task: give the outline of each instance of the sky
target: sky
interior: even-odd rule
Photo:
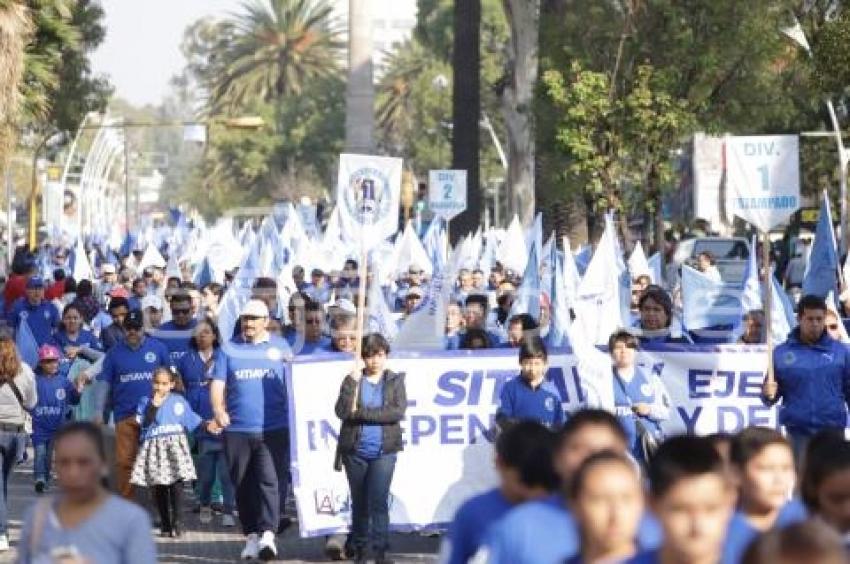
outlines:
[[[180,73],[184,65],[184,60],[179,50],[185,28],[199,18],[210,15],[219,16],[238,10],[241,0],[100,0],[104,9],[107,32],[105,40],[91,56],[93,71],[97,74],[110,75],[116,96],[126,99],[135,105],[158,104],[168,92],[170,77]]]

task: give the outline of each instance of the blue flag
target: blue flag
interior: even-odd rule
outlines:
[[[838,256],[832,223],[831,213],[828,198],[824,194],[816,230],[815,237],[803,283],[803,295],[813,294],[825,298],[831,290],[836,295],[838,295],[837,284]]]
[[[725,328],[730,329],[738,325],[741,319],[741,289],[713,280],[690,266],[683,265],[681,278],[684,324],[685,328],[690,331],[709,328]]]
[[[366,324],[369,332],[381,333],[388,341],[392,342],[398,334],[399,328],[392,316],[379,283],[374,278],[368,289],[368,304]]]
[[[120,247],[119,251],[120,257],[129,256],[135,248],[136,238],[129,230],[125,235],[125,236]]]
[[[772,285],[771,330],[773,339],[775,343],[780,343],[785,341],[792,329],[796,326],[797,322],[795,317],[794,308],[786,292],[785,292],[772,272],[770,277]]]
[[[202,288],[206,285],[214,281],[212,270],[208,258],[205,256],[194,273],[193,277],[193,281],[197,286],[198,288]]]
[[[35,369],[38,362],[38,345],[27,321],[24,319],[18,325],[16,333],[16,345],[20,358],[32,368]]]
[[[743,290],[741,298],[743,312],[745,313],[750,311],[763,309],[762,290],[759,277],[759,273],[757,257],[757,238],[753,235],[750,254],[745,272],[743,284]]]
[[[550,290],[550,317],[549,328],[546,338],[546,345],[552,347],[562,346],[567,338],[569,326],[571,321],[566,297],[563,260],[559,255],[556,245],[552,244],[550,254],[550,267],[552,271]]]

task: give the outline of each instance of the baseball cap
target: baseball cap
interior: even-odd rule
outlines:
[[[39,362],[46,360],[59,360],[61,356],[58,348],[49,344],[45,344],[38,348],[38,358]]]
[[[121,297],[122,298],[129,298],[129,293],[125,287],[121,286],[114,286],[109,292],[109,296],[115,298]]]
[[[42,277],[38,276],[32,276],[28,281],[26,287],[28,289],[37,289],[45,287],[45,283]]]
[[[252,299],[247,302],[243,307],[239,316],[243,316],[265,318],[269,317],[269,312],[266,303],[260,300]]]
[[[163,310],[163,304],[162,300],[159,296],[155,295],[149,295],[144,297],[141,301],[141,309],[144,310],[150,308],[158,310]]]
[[[343,312],[352,314],[356,314],[357,310],[354,304],[351,300],[344,298],[339,298],[332,307],[338,310]]]
[[[144,326],[144,321],[142,312],[139,310],[133,310],[129,312],[124,321],[124,328],[140,328]]]
[[[116,272],[116,268],[114,264],[108,263],[106,263],[101,266],[101,274],[115,274]]]

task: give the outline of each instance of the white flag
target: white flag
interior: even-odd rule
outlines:
[[[341,154],[337,190],[337,204],[343,224],[365,250],[372,248],[382,240],[394,234],[398,224],[398,217],[402,169],[402,160],[397,158],[350,154]]]

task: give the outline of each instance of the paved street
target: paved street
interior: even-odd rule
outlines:
[[[212,525],[200,525],[197,514],[192,513],[187,501],[185,517],[186,534],[179,540],[158,541],[159,562],[179,564],[194,564],[238,561],[243,539],[234,528],[229,530],[217,526],[218,515]],[[17,545],[23,515],[33,499],[31,462],[17,468],[9,490],[10,502],[10,533],[13,547]],[[293,527],[279,538],[280,562],[315,562],[326,561],[323,552],[324,539],[302,539],[298,537],[297,528]],[[399,562],[434,562],[440,540],[417,535],[394,535],[392,540],[393,556]],[[0,564],[14,561],[14,549],[8,553],[0,556]]]

